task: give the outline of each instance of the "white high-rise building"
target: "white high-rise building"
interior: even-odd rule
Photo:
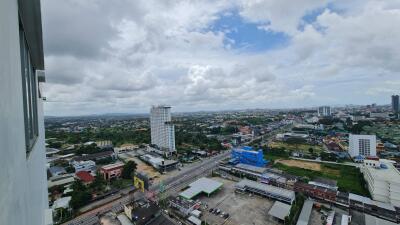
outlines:
[[[0,201],[1,205],[0,216],[0,225],[44,225],[52,224],[52,216],[48,206],[48,198],[46,168],[43,113],[42,106],[42,93],[39,88],[39,84],[44,81],[44,65],[40,0],[0,0],[0,112]]]
[[[350,134],[349,137],[349,153],[351,157],[358,156],[358,155],[367,156],[376,156],[376,136],[374,135],[360,135]]]
[[[320,106],[318,109],[318,116],[331,116],[331,107],[329,106]]]
[[[174,126],[171,119],[171,106],[159,105],[161,106],[152,106],[150,114],[151,136],[151,143],[158,146],[161,150],[165,152],[166,155],[170,155],[172,153],[176,151],[175,146],[175,135]]]

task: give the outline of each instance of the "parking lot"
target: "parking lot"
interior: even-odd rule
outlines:
[[[258,196],[246,194],[235,193],[234,184],[237,182],[215,177],[214,179],[224,183],[221,189],[209,197],[203,196],[199,198],[203,206],[203,212],[202,220],[211,225],[223,224],[232,225],[241,225],[245,224],[254,225],[260,225],[269,224],[274,225],[279,223],[271,218],[268,214],[269,209],[273,206],[274,201]],[[208,211],[212,208],[216,208],[220,210],[219,214],[213,213]],[[229,214],[228,218],[224,220],[223,214]],[[207,208],[204,207],[207,203]]]

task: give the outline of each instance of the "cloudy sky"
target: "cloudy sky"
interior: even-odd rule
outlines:
[[[328,105],[389,103],[391,94],[400,92],[400,1],[395,0],[237,0],[85,0],[42,0],[42,10],[47,82],[45,86],[45,114],[50,115],[80,115],[96,113],[135,113],[148,112],[152,104],[168,104],[173,106],[173,111],[188,111],[257,108],[283,108]]]

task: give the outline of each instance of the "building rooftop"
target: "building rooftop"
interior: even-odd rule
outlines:
[[[117,217],[118,220],[120,221],[121,225],[133,225],[133,224],[125,214],[119,214]]]
[[[381,165],[383,164],[385,165],[380,167],[382,168],[375,168],[368,166],[364,166],[364,168],[373,178],[374,179],[379,180],[383,180],[392,182],[396,182],[400,184],[400,173],[394,166],[391,161],[382,159],[380,161]],[[387,167],[388,168],[383,168],[383,167]]]
[[[76,173],[76,175],[82,182],[86,183],[91,182],[95,179],[89,172],[85,171],[80,171]]]
[[[277,200],[269,211],[268,214],[281,220],[284,220],[287,215],[288,217],[291,207],[291,205],[286,204],[278,201]]]
[[[377,201],[375,201],[367,197],[366,197],[351,193],[349,193],[349,200],[351,200],[361,202],[364,204],[373,205],[379,206],[381,208],[388,209],[386,210],[396,211],[396,210],[393,205],[389,203],[385,203]]]
[[[148,224],[151,219],[156,217],[160,210],[160,208],[156,205],[150,202],[135,202],[133,207],[132,216],[132,221],[137,225],[141,225]]]
[[[51,167],[50,166],[49,171],[53,177],[54,176],[63,174],[67,173],[66,172],[65,168],[58,166],[53,166],[55,167]]]
[[[266,172],[267,169],[263,167],[259,167],[246,164],[240,163],[235,166],[235,167],[241,169],[262,174],[262,173]]]
[[[54,202],[52,206],[52,209],[63,208],[67,209],[68,207],[69,209],[69,203],[71,200],[71,196],[66,196],[68,197],[63,197],[56,200]]]
[[[110,164],[102,166],[101,169],[106,170],[111,170],[119,168],[124,166],[124,163],[119,162],[119,163]]]
[[[113,155],[115,153],[112,151],[103,151],[105,152],[94,153],[96,154],[91,154],[83,156],[79,156],[74,158],[75,161],[80,161],[91,160],[101,158],[109,157]]]
[[[190,199],[203,192],[209,195],[218,189],[224,184],[222,183],[209,178],[202,177],[189,185],[190,188],[189,188],[184,191],[180,193],[180,196],[186,198],[186,199]]]
[[[311,200],[306,200],[303,205],[302,209],[297,222],[296,225],[308,225],[308,224],[310,217],[314,202]]]
[[[366,214],[365,215],[365,225],[396,225],[396,223],[381,219],[374,216],[373,216]]]
[[[255,189],[276,195],[285,197],[286,198],[291,199],[292,201],[295,199],[295,195],[294,191],[288,190],[270,185],[265,184],[245,179],[243,179],[234,186],[236,187],[243,188],[248,187],[254,189]]]

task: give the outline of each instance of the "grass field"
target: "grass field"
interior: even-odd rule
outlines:
[[[298,176],[308,180],[311,180],[317,177],[321,177],[336,180],[340,191],[345,191],[350,192],[361,195],[369,196],[369,192],[365,187],[365,182],[361,173],[358,168],[350,166],[329,164],[321,163],[319,169],[314,170],[301,168],[297,166],[289,166],[279,162],[277,162],[272,166],[281,170],[287,172],[286,173]]]
[[[284,148],[287,150],[300,151],[305,153],[309,153],[309,148],[312,148],[314,153],[318,153],[323,151],[323,150],[322,146],[318,145],[302,144],[289,144],[284,142],[274,141],[276,142],[271,142],[270,145],[271,148]]]

